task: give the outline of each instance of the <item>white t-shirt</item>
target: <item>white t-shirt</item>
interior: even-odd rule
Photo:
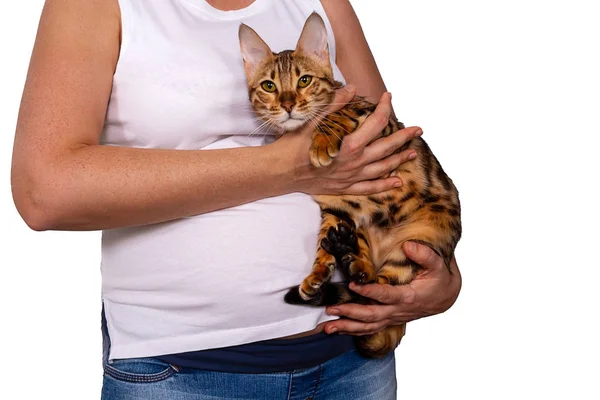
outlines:
[[[286,336],[313,329],[317,324],[334,318],[326,315],[323,309],[288,305],[282,299],[291,286],[298,285],[310,271],[315,257],[321,211],[309,195],[293,193],[210,213],[147,226],[104,230],[102,238],[102,293],[111,345],[110,359],[153,356],[229,346]],[[240,11],[219,11],[203,0],[120,0],[123,32],[121,53],[116,70],[101,143],[106,145],[189,150],[260,146],[273,140],[273,136],[251,133],[260,125],[250,107],[237,30],[242,22],[254,28],[275,52],[295,48],[306,18],[315,10],[323,17],[328,28],[332,63],[335,59],[335,39],[319,0],[258,0]],[[340,70],[334,65],[335,79],[343,81]]]

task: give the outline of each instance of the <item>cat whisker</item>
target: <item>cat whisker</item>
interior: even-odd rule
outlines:
[[[262,117],[256,117],[252,119],[253,122],[260,121],[264,121],[264,118]]]
[[[249,134],[248,137],[251,137],[256,134],[260,133],[260,130],[265,127],[265,126],[270,124],[271,120],[270,118],[269,120],[268,120],[264,122]],[[266,136],[266,133],[265,134]]]
[[[360,101],[350,101],[352,102],[344,103],[325,103],[321,105],[325,106],[340,105],[348,105],[357,104],[361,104],[364,102]]]
[[[325,128],[334,136],[341,141],[342,139],[335,131],[328,126],[324,124],[319,124],[321,123],[316,122],[317,117],[313,117],[310,121],[312,121],[316,129],[323,131],[323,128]],[[323,119],[327,119],[326,117]]]
[[[328,118],[329,117],[324,117],[323,120],[325,120],[331,123],[339,128],[347,134],[351,134],[351,132],[350,132],[340,125],[334,121]]]
[[[325,116],[327,115],[326,112],[326,110],[319,110],[317,111],[313,110],[308,112],[309,116],[313,119],[321,119]]]
[[[328,117],[329,114],[325,114],[325,110],[319,114],[319,118],[324,121],[327,121],[336,126],[347,134],[348,134],[352,133],[350,132],[346,129],[334,121],[329,118]]]
[[[319,114],[318,114],[312,119],[316,119],[325,120],[331,123],[340,128],[340,129],[348,134],[350,134],[350,132],[349,132],[341,126],[325,116],[323,116]],[[319,124],[319,126],[322,126],[327,127],[328,131],[330,132],[340,140],[342,140],[342,138],[338,136],[336,132],[325,124]]]
[[[342,141],[342,138],[332,129],[326,125],[319,125],[325,128],[327,128],[328,131],[339,140]],[[332,145],[331,141],[330,142]],[[328,138],[329,140],[329,137]]]

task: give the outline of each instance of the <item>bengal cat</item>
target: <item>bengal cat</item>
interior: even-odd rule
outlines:
[[[285,297],[287,303],[320,306],[351,302],[373,303],[349,290],[346,283],[334,284],[330,282],[336,267],[340,268],[348,280],[361,284],[374,283],[396,285],[409,283],[423,268],[407,258],[402,249],[403,242],[410,241],[425,244],[441,256],[448,268],[461,233],[460,208],[457,190],[423,139],[417,136],[398,150],[415,149],[417,158],[402,164],[390,176],[399,176],[405,184],[398,188],[371,195],[314,195],[321,209],[322,220],[316,257],[312,271],[299,286],[292,288]],[[316,118],[334,101],[335,89],[341,85],[334,81],[328,45],[326,28],[321,17],[314,12],[306,22],[296,48],[275,54],[253,29],[242,24],[239,31],[240,44],[247,78],[250,101],[257,115],[282,134],[295,130],[309,122],[315,126],[309,155],[312,164],[317,168],[330,165],[339,152],[343,137],[355,131],[375,109],[376,105],[359,96],[342,109],[328,115],[315,125]],[[390,327],[373,335],[356,337],[358,348],[364,356],[381,357],[395,349],[404,335],[405,324]],[[386,136],[405,127],[392,116],[381,135]]]

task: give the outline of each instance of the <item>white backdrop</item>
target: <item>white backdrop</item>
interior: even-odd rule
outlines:
[[[425,137],[459,188],[463,207],[464,235],[456,253],[464,278],[463,292],[454,307],[447,313],[411,323],[398,353],[399,399],[600,399],[598,377],[600,353],[598,319],[600,267],[597,254],[599,218],[598,161],[600,102],[600,26],[592,1],[513,0],[495,1],[352,1],[389,89],[393,94],[396,113],[406,124],[423,126]],[[31,232],[17,214],[10,195],[9,175],[14,129],[25,75],[43,0],[0,2],[0,304],[1,338],[0,399],[99,399],[101,379],[99,232]]]

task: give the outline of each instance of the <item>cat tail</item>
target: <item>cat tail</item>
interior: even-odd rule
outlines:
[[[300,305],[323,306],[328,306],[352,302],[356,302],[360,297],[359,295],[349,289],[346,283],[327,283],[322,286],[320,291],[314,296],[309,299],[305,299],[300,296],[299,286],[292,287],[284,297],[285,302],[289,304]]]

